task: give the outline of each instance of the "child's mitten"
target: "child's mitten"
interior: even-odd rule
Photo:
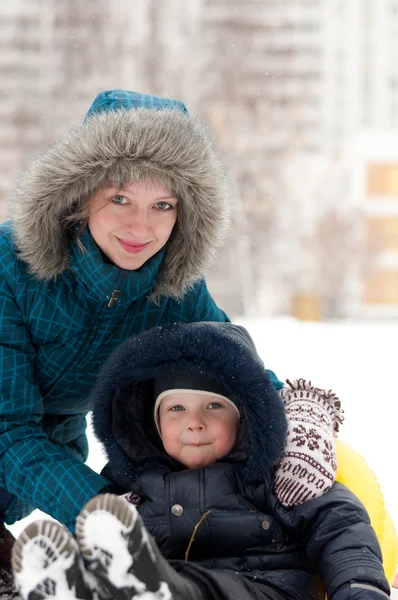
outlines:
[[[335,437],[343,420],[343,414],[340,401],[333,392],[313,387],[310,382],[300,379],[292,382],[288,380],[281,391],[281,398],[284,403],[288,425],[287,439],[285,449],[275,473],[274,488],[278,500],[286,507],[302,504],[308,500],[321,496],[330,489],[336,478],[336,454]]]

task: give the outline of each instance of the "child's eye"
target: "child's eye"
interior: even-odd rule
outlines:
[[[171,407],[170,406],[169,411],[177,411],[175,412],[185,410],[183,406],[181,405],[176,405]]]
[[[173,209],[174,209],[174,205],[171,204],[167,202],[161,201],[155,205],[156,207],[157,208],[163,211],[167,211]]]
[[[223,405],[217,402],[213,402],[208,405],[208,408],[216,409],[224,407],[223,406]]]
[[[118,194],[111,198],[111,202],[115,204],[124,204],[128,203],[128,199],[125,196],[121,195]]]

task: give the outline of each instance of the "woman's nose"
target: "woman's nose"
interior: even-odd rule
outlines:
[[[124,217],[124,224],[126,230],[132,233],[140,233],[148,231],[148,221],[146,211],[130,210],[127,215],[125,213]]]

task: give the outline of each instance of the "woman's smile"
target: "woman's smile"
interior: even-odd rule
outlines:
[[[123,239],[119,238],[117,238],[122,248],[128,252],[135,254],[140,252],[146,248],[151,242],[141,243],[129,242]]]

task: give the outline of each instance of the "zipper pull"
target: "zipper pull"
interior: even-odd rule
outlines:
[[[117,301],[121,293],[120,290],[114,290],[109,301],[108,306],[109,308],[113,308]]]

